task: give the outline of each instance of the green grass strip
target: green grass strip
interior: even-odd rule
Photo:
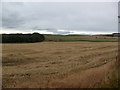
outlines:
[[[107,41],[95,40],[47,40],[45,41],[49,41],[62,42],[81,42],[79,41],[84,42],[119,42],[117,41]]]

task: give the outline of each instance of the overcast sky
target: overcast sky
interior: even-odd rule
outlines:
[[[6,2],[2,3],[2,31],[3,29],[2,33],[29,33],[36,32],[50,34],[98,34],[118,32],[118,3],[116,2],[49,2],[44,3],[40,2],[27,2],[23,3],[17,2],[18,3],[10,2]]]

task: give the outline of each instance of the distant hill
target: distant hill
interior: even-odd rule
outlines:
[[[105,36],[116,37],[120,37],[120,33],[114,33],[110,34],[102,35]]]

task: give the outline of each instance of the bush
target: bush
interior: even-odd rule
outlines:
[[[41,42],[45,40],[45,38],[42,34],[36,33],[32,33],[34,34],[2,34],[2,43],[30,43],[37,42]]]

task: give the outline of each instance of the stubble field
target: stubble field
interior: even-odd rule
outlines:
[[[117,76],[117,72],[115,66],[116,66],[118,50],[118,43],[116,42],[64,42],[40,42],[42,43],[12,44],[3,44],[3,53],[2,57],[3,65],[3,87],[6,88],[82,88],[99,87],[104,86],[110,84],[113,79],[113,77],[116,78]]]

